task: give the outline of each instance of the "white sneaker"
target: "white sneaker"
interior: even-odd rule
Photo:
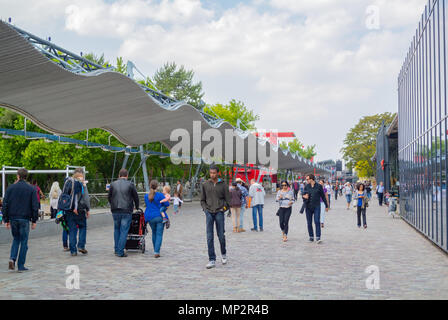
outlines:
[[[209,262],[206,266],[207,269],[210,269],[215,267],[215,261],[209,261]]]
[[[227,264],[227,259],[226,255],[223,255],[222,258],[222,263],[223,265]]]
[[[323,241],[319,238],[316,243],[319,244],[323,243],[321,242]]]

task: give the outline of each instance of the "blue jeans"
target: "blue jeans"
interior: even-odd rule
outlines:
[[[68,235],[67,230],[66,232],[63,228],[62,237],[63,247],[66,248],[68,247]]]
[[[19,254],[18,262],[17,264],[19,270],[23,269],[25,264],[28,247],[27,245],[30,228],[30,221],[23,219],[11,219],[10,222],[13,239],[10,255],[10,259],[16,261]],[[20,252],[18,251],[20,246]]]
[[[345,195],[347,203],[351,203],[352,197],[352,195],[351,194],[347,194]]]
[[[164,226],[162,217],[158,217],[151,219],[149,222],[152,232],[152,241],[154,250],[154,254],[160,254],[160,251],[162,243],[163,238]]]
[[[132,219],[132,213],[114,213],[112,214],[114,221],[114,248],[116,255],[123,256],[128,234]]]
[[[258,230],[257,225],[257,212],[258,210],[259,224],[260,229],[263,229],[263,206],[264,205],[260,204],[252,207],[252,209],[254,228],[256,230]]]
[[[309,236],[310,238],[314,238],[313,225],[312,227],[313,217],[314,215],[314,222],[316,230],[316,237],[320,239],[321,235],[320,214],[321,209],[320,205],[314,208],[307,208],[306,211],[307,224],[308,228]]]
[[[245,205],[242,205],[240,213],[240,228],[243,229],[244,213],[246,209]]]
[[[81,249],[85,249],[86,239],[86,232],[87,224],[85,214],[80,214],[76,215],[75,213],[71,212],[67,212],[67,221],[69,229],[69,241],[70,253],[77,253],[77,248]],[[79,244],[78,241],[78,229],[79,231]]]
[[[225,229],[224,212],[219,212],[214,214],[206,211],[206,227],[207,241],[209,261],[216,261],[216,257],[214,245],[214,224],[216,224],[216,228],[218,237],[220,244],[221,254],[226,255]]]

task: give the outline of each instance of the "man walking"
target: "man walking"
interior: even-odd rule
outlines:
[[[115,255],[119,257],[127,257],[127,255],[124,251],[129,230],[132,218],[132,214],[134,210],[134,205],[137,210],[139,209],[139,197],[135,186],[132,182],[128,180],[128,171],[125,169],[121,169],[119,173],[119,179],[111,183],[108,195],[108,200],[110,204],[112,214],[114,221],[114,247]]]
[[[209,262],[206,266],[207,269],[214,268],[216,264],[216,257],[214,245],[214,226],[216,223],[216,230],[220,244],[222,259],[222,264],[227,264],[225,233],[225,221],[224,212],[230,208],[230,197],[229,188],[224,181],[218,178],[219,168],[215,165],[211,165],[209,169],[210,179],[201,184],[201,206],[206,216],[206,225],[207,241]]]
[[[251,231],[258,232],[257,223],[257,211],[258,213],[258,222],[259,228],[262,233],[263,229],[263,212],[265,192],[264,187],[259,184],[255,182],[255,178],[251,180],[251,185],[249,189],[249,195],[251,198],[252,211],[254,228],[251,229]]]
[[[300,186],[297,179],[296,179],[293,184],[294,196],[294,201],[297,201],[297,196],[300,189]]]
[[[77,168],[71,178],[67,179],[64,184],[63,193],[72,194],[73,198],[73,210],[66,212],[67,222],[69,230],[69,246],[72,257],[77,255],[77,250],[83,254],[88,254],[86,248],[85,250],[87,226],[87,218],[89,217],[90,205],[90,201],[87,188],[85,182],[84,172],[82,168]],[[75,188],[73,194],[71,188]],[[78,239],[78,230],[79,232],[79,242]]]
[[[17,182],[9,187],[6,192],[3,202],[3,219],[7,228],[11,230],[13,238],[10,255],[9,266],[9,270],[15,270],[15,264],[17,260],[18,272],[28,271],[25,265],[28,246],[27,247],[30,226],[28,222],[32,221],[31,229],[35,230],[38,217],[39,206],[36,189],[25,181],[29,172],[25,168],[20,168],[17,173]]]
[[[316,230],[316,240],[319,245],[321,242],[321,232],[320,215],[321,207],[320,202],[321,198],[325,206],[325,211],[328,212],[329,206],[322,185],[316,183],[314,174],[311,174],[306,177],[308,183],[305,189],[303,197],[306,201],[306,215],[308,227],[309,237],[309,242],[314,242],[314,235],[312,223],[313,221],[313,215],[314,217],[314,222]]]
[[[382,206],[384,197],[384,189],[383,182],[379,182],[381,183],[376,187],[376,193],[379,201],[379,205]]]

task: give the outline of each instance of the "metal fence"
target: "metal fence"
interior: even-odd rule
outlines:
[[[430,0],[425,9],[398,79],[399,119],[399,156],[400,178],[400,210],[403,218],[438,246],[447,252],[448,234],[447,222],[448,218],[446,190],[447,162],[447,102],[446,97],[447,93],[446,80],[447,76],[446,63],[446,26],[447,4],[445,0]]]

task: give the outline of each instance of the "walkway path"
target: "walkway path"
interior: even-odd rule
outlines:
[[[136,252],[130,253],[128,258],[116,258],[113,253],[113,225],[102,228],[93,229],[88,232],[87,256],[71,257],[68,252],[63,252],[60,239],[55,236],[30,240],[27,264],[32,270],[27,273],[9,272],[7,268],[9,245],[0,245],[0,299],[221,299],[448,299],[448,256],[425,239],[401,219],[393,219],[388,216],[385,209],[373,202],[367,213],[368,230],[357,229],[355,212],[346,210],[344,200],[333,201],[333,208],[327,215],[322,244],[308,243],[305,216],[298,214],[299,204],[294,205],[290,226],[289,242],[282,242],[273,197],[268,197],[265,209],[265,231],[261,233],[250,232],[251,214],[245,213],[247,233],[233,234],[231,220],[226,217],[226,232],[229,262],[224,267],[218,260],[216,269],[206,270],[207,256],[205,236],[205,218],[197,203],[185,203],[182,214],[172,217],[172,227],[166,231],[160,259],[154,259],[150,234],[147,238],[147,252],[143,254]],[[78,265],[80,270],[80,290],[70,290],[66,288],[66,269],[67,265]],[[366,289],[366,279],[370,276],[364,271],[371,265],[379,266],[380,290]],[[216,238],[215,246],[219,250]]]

